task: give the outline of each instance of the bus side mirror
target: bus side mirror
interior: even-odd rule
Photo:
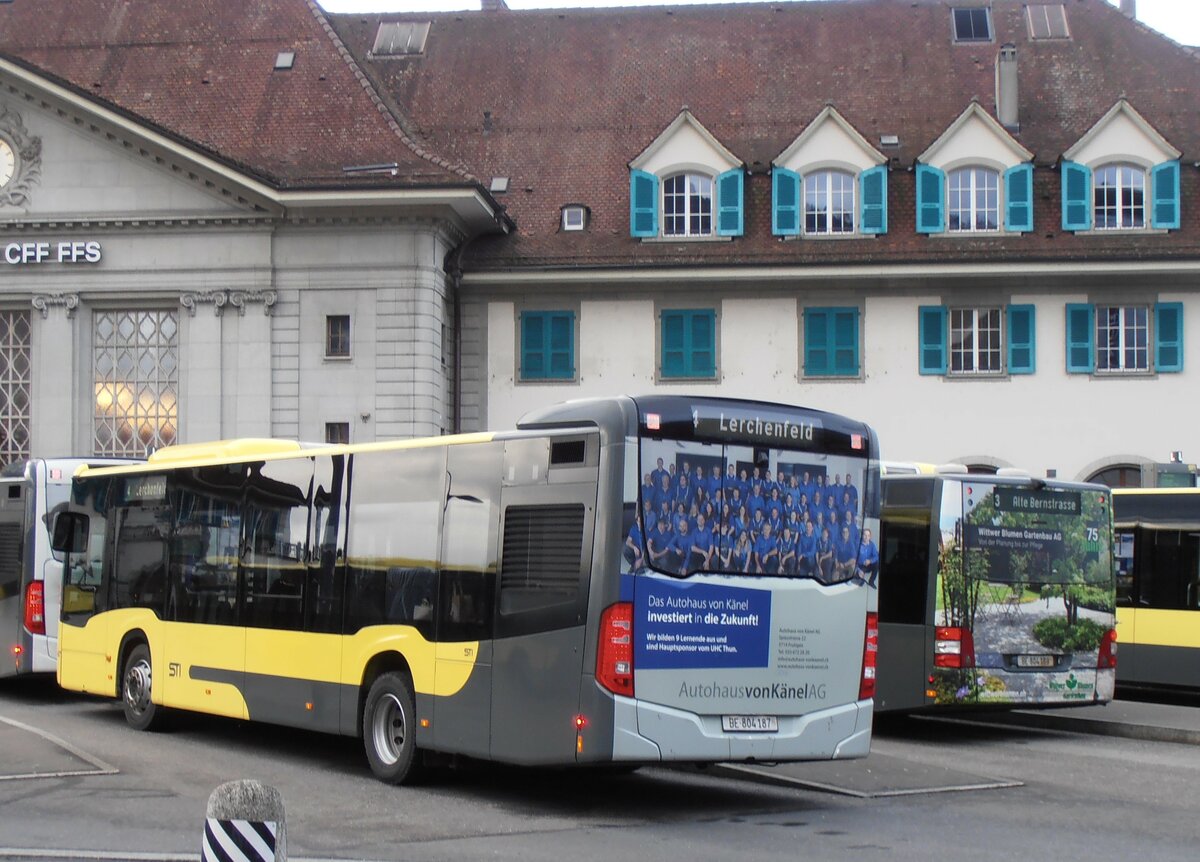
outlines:
[[[86,551],[89,528],[89,516],[80,513],[67,511],[59,513],[54,522],[52,537],[52,547],[54,551],[66,553],[81,553]]]

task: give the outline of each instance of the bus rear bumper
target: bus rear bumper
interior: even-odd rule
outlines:
[[[772,733],[733,733],[722,730],[722,715],[701,715],[665,706],[616,697],[613,760],[646,762],[663,761],[708,762],[821,760],[862,757],[869,754],[873,708],[871,699],[842,705],[795,716],[778,716],[779,731]]]

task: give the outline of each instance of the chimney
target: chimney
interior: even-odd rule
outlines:
[[[480,9],[485,12],[494,11],[508,11],[509,8],[505,0],[481,0]]]
[[[1119,8],[1121,13],[1132,19],[1136,19],[1136,0],[1120,0]]]
[[[1017,50],[1013,43],[1002,44],[996,60],[996,91],[995,98],[997,119],[1003,127],[1011,131],[1019,130],[1019,113],[1017,59]]]

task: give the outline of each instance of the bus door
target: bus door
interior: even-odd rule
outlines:
[[[914,709],[927,705],[927,676],[933,648],[932,629],[928,624],[933,615],[931,581],[936,575],[936,565],[930,566],[931,559],[936,560],[936,549],[931,532],[934,479],[886,479],[882,484],[883,500],[881,523],[881,572],[878,583],[879,623],[878,678],[875,700],[879,711]]]
[[[244,492],[246,464],[186,468],[171,473],[169,491],[175,515],[171,541],[167,619],[173,621],[165,627],[166,684],[164,690],[164,704],[234,717],[248,717],[243,696],[246,634],[239,620],[238,571],[242,548],[242,497]]]
[[[253,463],[248,475],[241,574],[246,635],[245,695],[250,719],[335,732],[339,729],[341,639],[333,634],[322,636],[304,633],[305,588],[308,572],[314,458],[300,458]]]
[[[0,668],[0,677],[21,670],[28,670],[31,658],[24,653],[31,648],[31,640],[24,628],[26,580],[23,576],[23,525],[25,517],[25,486],[23,480],[0,481],[0,647],[3,651]]]
[[[433,729],[436,749],[484,757],[489,755],[489,737],[485,717],[491,715],[495,584],[501,472],[504,452],[502,442],[447,447],[446,481],[435,632],[435,686]]]
[[[597,502],[599,434],[505,441],[504,486],[501,495],[503,533],[497,601],[493,694],[491,708],[491,756],[497,759],[528,764],[559,762],[574,756],[586,634],[586,610]]]

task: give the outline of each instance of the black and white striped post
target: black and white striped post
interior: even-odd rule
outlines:
[[[284,806],[281,795],[275,788],[253,780],[240,780],[222,784],[213,791],[208,800],[201,855],[202,862],[287,862]]]

